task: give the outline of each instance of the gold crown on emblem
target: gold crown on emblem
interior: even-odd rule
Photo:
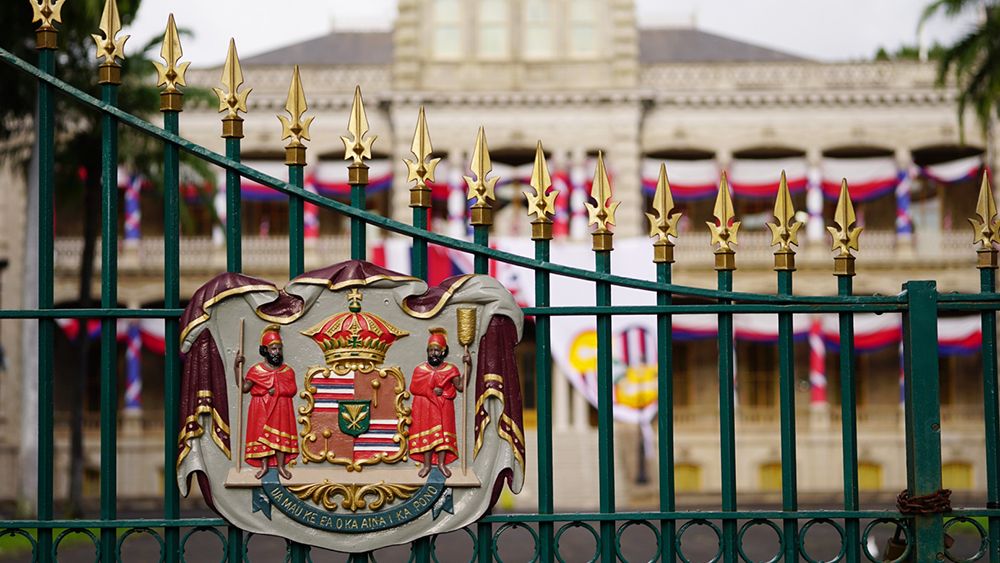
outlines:
[[[398,328],[376,315],[360,311],[363,294],[355,287],[347,293],[348,311],[336,314],[301,333],[313,339],[323,352],[326,363],[330,368],[341,363],[353,363],[359,361],[370,361],[376,365],[381,364],[392,344],[399,338],[407,336],[409,333]]]

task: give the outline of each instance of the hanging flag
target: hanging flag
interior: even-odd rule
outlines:
[[[894,192],[897,186],[904,179],[905,171],[899,171],[894,157],[844,158],[833,158],[825,157],[822,162],[822,187],[824,195],[828,200],[836,201],[839,196],[842,179],[847,178],[851,197],[854,202],[870,201]]]
[[[805,157],[790,157],[788,158],[751,159],[736,159],[732,162],[727,176],[734,195],[738,197],[773,200],[776,196],[779,185],[781,172],[785,171],[787,184],[791,194],[795,195],[804,192],[808,183],[807,173],[808,169],[808,163]]]
[[[660,163],[665,163],[673,197],[676,202],[693,201],[712,198],[717,194],[720,177],[720,170],[715,159],[681,160],[644,158],[642,164],[642,186],[644,194],[650,197],[654,195],[658,179]]]
[[[332,198],[346,199],[350,197],[351,186],[348,181],[348,168],[345,163],[338,161],[322,161],[316,165],[314,174],[308,180],[319,195]],[[373,159],[368,161],[369,171],[369,181],[365,189],[366,194],[373,194],[386,191],[391,187],[393,179],[391,162],[386,159]]]
[[[982,154],[931,165],[927,165],[919,167],[919,172],[921,176],[943,184],[953,184],[976,178],[980,175],[984,163]]]

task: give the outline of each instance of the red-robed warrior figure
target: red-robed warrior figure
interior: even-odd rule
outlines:
[[[247,417],[245,449],[245,459],[248,464],[260,468],[255,477],[261,479],[270,467],[275,467],[284,479],[292,478],[285,464],[297,457],[299,449],[296,435],[297,429],[292,397],[296,394],[295,376],[292,369],[283,362],[283,348],[278,325],[269,325],[262,331],[259,352],[265,360],[250,367],[243,380],[241,392],[251,394]],[[242,365],[243,358],[240,354],[236,360],[238,366]]]
[[[412,406],[412,421],[408,442],[411,457],[424,462],[418,477],[427,477],[434,462],[433,455],[437,454],[437,466],[446,477],[450,477],[451,473],[447,466],[458,458],[454,400],[458,392],[463,392],[471,363],[471,357],[467,352],[463,357],[467,375],[463,378],[457,366],[444,361],[448,354],[447,334],[444,328],[431,328],[427,346],[427,361],[415,367],[410,383],[410,391],[413,395]]]

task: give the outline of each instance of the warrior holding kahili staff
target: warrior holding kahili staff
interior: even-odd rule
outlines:
[[[447,332],[443,327],[430,328],[427,346],[427,361],[415,367],[410,383],[410,391],[413,395],[412,420],[408,442],[411,456],[423,464],[418,476],[425,478],[435,464],[446,478],[452,475],[447,465],[459,458],[454,401],[458,393],[465,390],[471,373],[471,357],[467,344],[462,358],[465,369],[464,376],[455,365],[444,360],[448,355]],[[465,411],[463,407],[462,426],[465,427]],[[472,329],[474,333],[475,321],[473,316]],[[463,468],[467,465],[463,454]],[[463,442],[467,434],[463,431]],[[458,331],[463,332],[461,324]]]

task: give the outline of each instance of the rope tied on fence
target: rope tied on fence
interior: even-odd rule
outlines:
[[[941,489],[934,493],[921,496],[912,496],[908,489],[905,489],[898,494],[896,504],[900,513],[904,514],[917,515],[946,513],[952,510],[950,499],[952,491],[949,489]]]

